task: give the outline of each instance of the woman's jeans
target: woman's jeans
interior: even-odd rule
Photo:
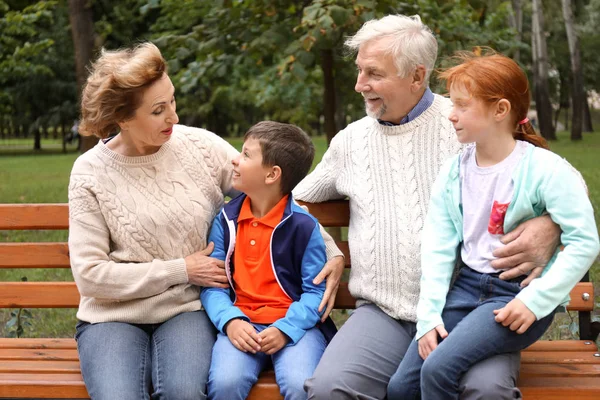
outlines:
[[[327,344],[322,332],[317,328],[312,328],[294,345],[287,345],[271,356],[261,352],[255,354],[242,352],[233,346],[226,334],[219,333],[214,348],[208,383],[208,397],[212,400],[244,400],[258,379],[258,375],[272,362],[274,368],[276,380],[279,386],[281,395],[287,400],[308,399],[303,387],[305,380],[311,377],[319,362]],[[267,325],[253,324],[258,333],[268,327]]]
[[[181,313],[162,324],[133,324],[117,322],[90,324],[86,322],[78,322],[76,336],[82,374],[87,390],[93,400],[179,399],[206,399],[206,385],[211,358],[212,348],[215,342],[216,330],[204,311]]]
[[[417,399],[422,398],[426,400],[459,399],[459,379],[476,363],[497,354],[519,351],[534,343],[542,336],[552,321],[555,312],[533,323],[525,333],[519,334],[495,321],[493,310],[500,309],[516,297],[521,289],[520,283],[525,277],[504,281],[498,278],[496,274],[482,274],[464,266],[447,296],[446,303],[442,316],[445,328],[449,334],[424,361],[418,353],[418,341],[412,341],[398,369],[391,379],[388,386],[388,399]]]

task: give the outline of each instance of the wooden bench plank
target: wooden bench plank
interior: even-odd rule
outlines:
[[[65,373],[71,373],[80,374],[80,365],[79,361],[67,361],[45,360],[21,360],[7,361],[5,360],[0,362],[0,373],[25,373],[29,374],[46,373],[50,374]]]
[[[520,379],[524,379],[526,377],[600,377],[600,364],[522,364],[519,375]]]
[[[77,349],[76,341],[72,338],[4,338],[0,338],[0,351],[3,349],[23,349],[27,348],[32,349]]]
[[[2,349],[0,352],[0,362],[14,360],[35,360],[40,361],[44,360],[49,361],[53,360],[72,361],[78,361],[78,354],[76,349]]]
[[[321,224],[326,227],[346,227],[348,224],[350,214],[349,209],[349,202],[345,200],[336,200],[320,203],[306,203],[298,200],[299,205],[304,205],[308,207],[309,211],[314,217],[318,219]]]
[[[0,230],[23,230],[28,229],[39,230],[43,229],[56,230],[61,230],[68,229],[68,204],[0,204]]]
[[[600,364],[600,357],[595,357],[593,351],[536,351],[530,352],[526,351],[521,353],[521,364],[570,364],[568,363],[577,364]]]
[[[0,282],[0,308],[78,308],[80,297],[74,282]]]
[[[571,300],[567,308],[568,310],[573,311],[592,311],[594,308],[594,290],[592,282],[579,282],[573,289],[570,293]],[[584,294],[587,294],[588,299],[584,301]]]
[[[587,340],[540,340],[535,343],[524,350],[525,352],[536,351],[586,351],[593,352],[597,351],[597,347],[594,342]]]
[[[568,399],[579,400],[598,400],[600,397],[600,379],[595,377],[583,378],[561,377],[545,377],[541,378],[535,377],[519,379],[519,386],[525,400],[564,400]]]
[[[0,268],[70,268],[69,252],[67,243],[0,243]]]
[[[20,374],[0,373],[0,397],[25,398],[51,398],[90,399],[80,374]]]

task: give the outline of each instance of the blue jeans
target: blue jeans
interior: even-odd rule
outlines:
[[[246,399],[252,387],[256,382],[261,371],[268,367],[272,360],[276,379],[281,394],[287,400],[306,399],[307,395],[303,388],[305,380],[311,377],[324,351],[327,344],[322,332],[317,328],[312,328],[294,345],[286,346],[271,356],[261,352],[255,354],[242,352],[233,346],[226,334],[219,333],[214,347],[208,382],[208,398],[212,400],[225,400]],[[258,333],[268,327],[267,325],[253,324]]]
[[[482,274],[467,267],[463,267],[447,297],[442,316],[445,328],[449,334],[424,361],[418,353],[418,342],[413,340],[397,371],[392,377],[388,386],[388,400],[401,399],[459,399],[459,379],[475,364],[494,355],[520,351],[533,343],[541,337],[553,320],[553,313],[533,323],[525,333],[519,334],[496,322],[493,310],[502,308],[516,296],[521,289],[519,284],[524,278],[508,281],[504,281],[490,274]]]
[[[92,324],[79,321],[76,331],[77,344],[83,378],[92,400],[178,399],[206,399],[206,385],[216,331],[214,327],[204,311],[181,313],[162,324],[133,324],[117,322],[111,322]],[[150,397],[151,388],[155,389]]]

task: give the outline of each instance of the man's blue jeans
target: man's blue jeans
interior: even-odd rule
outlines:
[[[541,337],[551,323],[554,313],[534,322],[524,334],[519,334],[496,322],[493,310],[502,308],[516,296],[521,289],[520,284],[524,277],[509,281],[504,281],[493,275],[479,273],[467,267],[463,267],[447,296],[446,303],[442,316],[445,329],[450,333],[424,361],[418,353],[418,342],[413,339],[397,371],[392,377],[388,386],[388,399],[417,399],[422,398],[426,400],[459,399],[459,380],[468,369],[478,362],[497,354],[520,351],[533,343]]]
[[[162,324],[132,324],[117,322],[90,324],[86,322],[78,322],[76,337],[82,373],[86,387],[92,399],[98,400],[177,399],[206,399],[206,385],[216,330],[204,311],[181,313]],[[154,388],[154,393],[150,397],[150,387]]]
[[[252,387],[257,381],[259,373],[263,370],[272,362],[280,392],[286,400],[306,399],[307,395],[303,389],[304,381],[312,376],[319,362],[327,344],[322,332],[317,328],[312,328],[294,345],[284,347],[279,351],[271,356],[261,352],[255,354],[242,352],[233,346],[226,334],[219,333],[214,347],[208,382],[208,397],[212,400],[225,400],[246,399]],[[267,325],[253,324],[258,333],[268,327]]]

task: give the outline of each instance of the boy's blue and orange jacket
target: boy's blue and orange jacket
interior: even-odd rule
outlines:
[[[290,194],[280,223],[274,228],[270,243],[271,266],[276,279],[284,293],[293,301],[284,317],[271,324],[289,337],[291,345],[296,344],[308,330],[318,325],[328,342],[337,331],[333,322],[329,317],[323,325],[319,323],[321,316],[317,310],[323,296],[325,285],[314,285],[312,281],[321,270],[326,261],[324,242],[320,232],[320,227],[316,219],[296,204]],[[209,242],[213,242],[215,247],[211,256],[224,261],[230,288],[203,288],[201,295],[201,302],[214,325],[222,332],[227,322],[237,317],[250,322],[248,317],[235,305],[236,295],[233,289],[234,255],[238,216],[246,195],[242,194],[229,202],[214,220],[209,237]]]

